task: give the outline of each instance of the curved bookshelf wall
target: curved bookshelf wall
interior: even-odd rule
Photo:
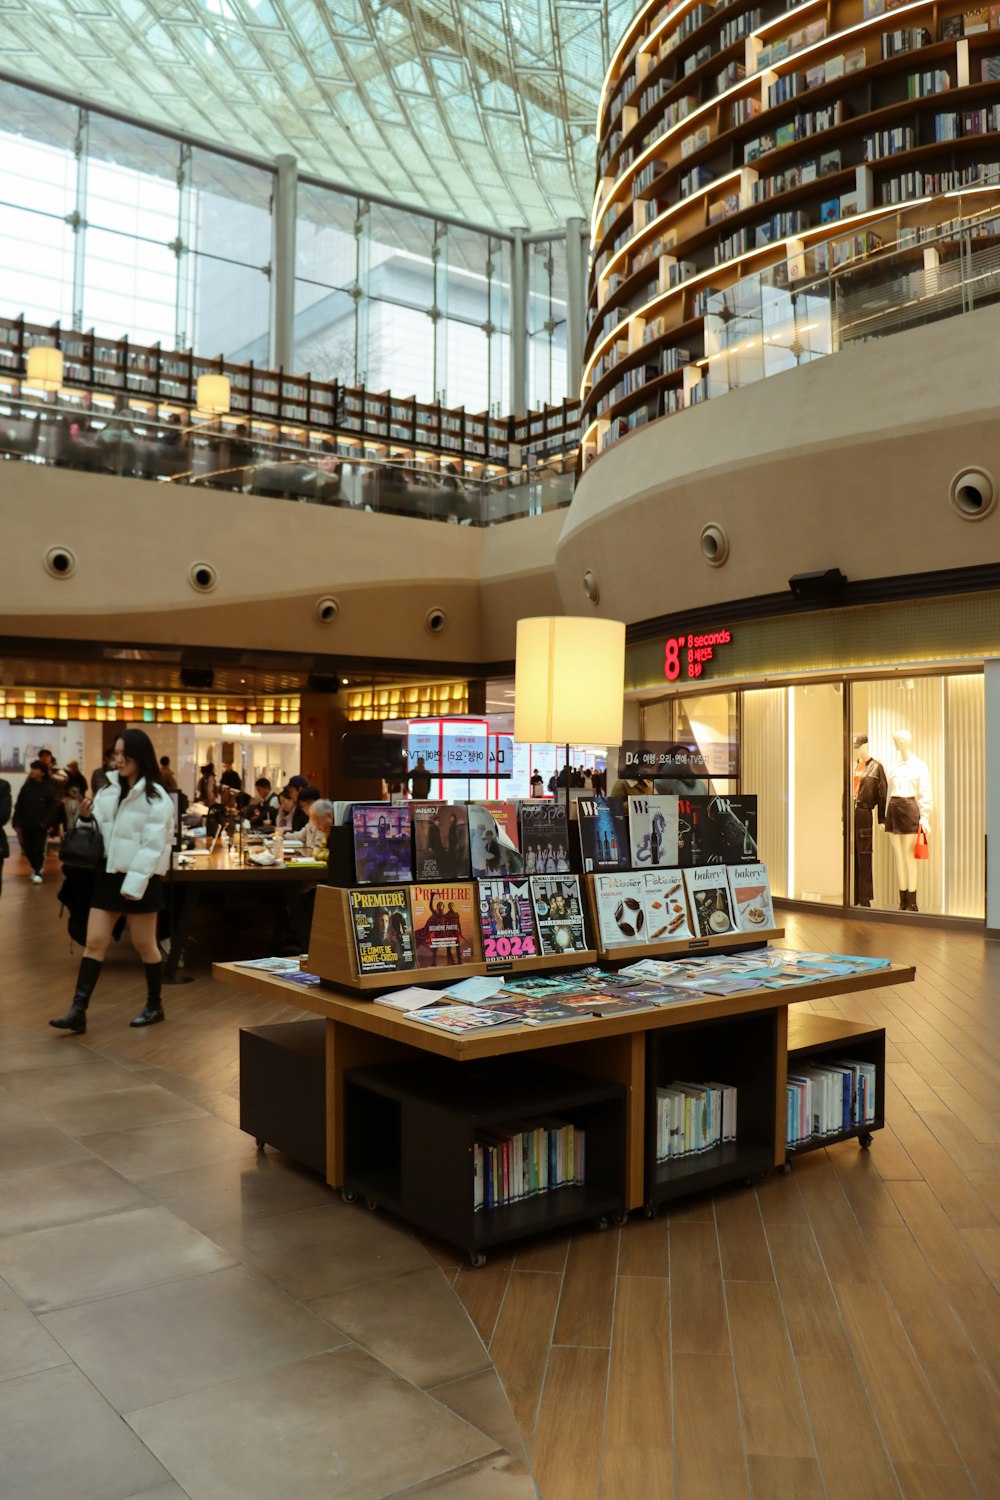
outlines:
[[[994,245],[1000,230],[1000,69],[1000,3],[972,9],[915,0],[889,8],[884,0],[721,0],[651,0],[638,13],[616,50],[602,91],[582,395],[583,464],[635,428],[732,386],[732,356],[756,343],[788,356],[771,360],[769,374],[842,346],[836,313],[844,299],[843,273],[892,261],[897,301],[910,295],[907,265],[938,278],[931,290],[956,283],[947,263],[966,259],[970,235]],[[850,337],[872,337],[883,331],[859,315]],[[972,219],[976,227],[960,234],[951,226]],[[951,308],[933,306],[925,316],[944,316]]]

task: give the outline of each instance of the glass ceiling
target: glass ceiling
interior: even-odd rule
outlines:
[[[600,89],[611,51],[637,7],[635,0],[176,0],[18,0],[0,5],[0,70],[71,91],[91,101],[267,158],[291,152],[301,171],[499,229],[550,230],[575,214],[589,215],[594,169],[594,128]]]

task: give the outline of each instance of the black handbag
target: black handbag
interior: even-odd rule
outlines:
[[[85,820],[81,818],[72,830],[67,832],[60,841],[59,858],[63,865],[70,869],[98,870],[104,859],[103,839],[98,825],[92,820]]]

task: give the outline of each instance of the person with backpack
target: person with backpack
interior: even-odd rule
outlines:
[[[88,1005],[97,983],[114,928],[121,915],[126,917],[132,942],[143,961],[148,993],[143,1011],[130,1022],[133,1027],[144,1027],[165,1020],[161,999],[161,961],[157,938],[157,918],[164,905],[163,876],[169,868],[174,832],[174,806],[162,784],[154,748],[145,732],[135,728],[126,730],[115,742],[115,767],[111,770],[109,784],[80,806],[83,818],[92,813],[103,844],[103,857],[95,880],[84,953],[71,1006],[65,1015],[50,1021],[50,1026],[80,1035],[86,1031]]]
[[[47,838],[56,818],[59,799],[45,765],[40,758],[31,762],[28,776],[20,790],[14,807],[12,825],[20,835],[25,855],[32,868],[32,884],[41,884],[44,870]]]

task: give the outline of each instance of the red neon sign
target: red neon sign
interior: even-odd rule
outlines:
[[[683,675],[690,679],[696,679],[702,676],[706,663],[714,659],[716,650],[731,643],[731,631],[723,629],[699,634],[691,633],[667,638],[665,642],[664,675],[669,682],[677,681]]]

